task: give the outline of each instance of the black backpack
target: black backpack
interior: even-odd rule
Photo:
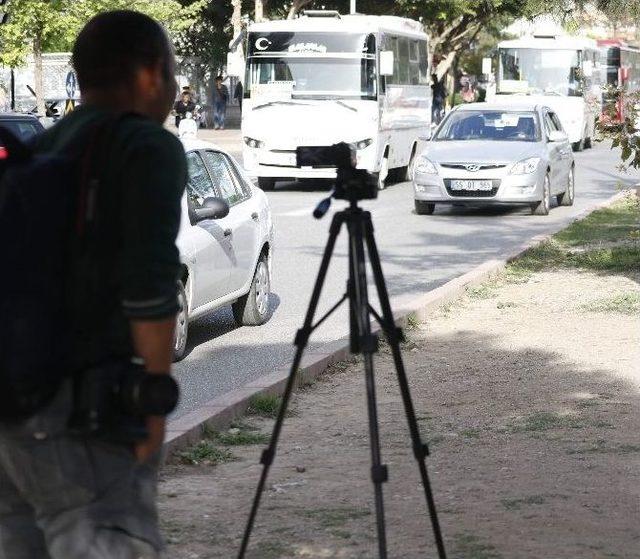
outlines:
[[[73,322],[71,300],[74,296],[74,276],[71,271],[84,247],[85,231],[91,219],[91,200],[95,199],[96,179],[92,178],[108,125],[104,122],[95,125],[68,146],[63,155],[39,154],[0,126],[0,142],[8,152],[0,164],[0,421],[14,421],[29,417],[45,406],[55,394],[63,379],[70,374]]]

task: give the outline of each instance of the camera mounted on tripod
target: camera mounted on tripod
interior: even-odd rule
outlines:
[[[351,144],[342,142],[334,145],[321,147],[307,146],[297,148],[297,167],[326,168],[335,168],[337,175],[332,197],[336,199],[345,200],[353,202],[377,198],[378,188],[375,176],[363,169],[357,169],[357,153],[355,147]]]

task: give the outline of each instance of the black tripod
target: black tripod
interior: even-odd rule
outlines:
[[[352,354],[362,353],[364,358],[371,457],[371,474],[375,492],[375,502],[379,555],[380,559],[387,559],[386,527],[382,485],[388,478],[387,466],[381,463],[381,458],[373,363],[373,354],[378,351],[377,336],[371,332],[370,317],[374,317],[379,323],[391,347],[399,385],[413,446],[413,452],[418,464],[439,558],[446,559],[446,554],[425,462],[429,449],[421,438],[399,345],[403,338],[402,330],[395,325],[375,240],[370,213],[361,209],[355,201],[351,201],[350,207],[335,214],[330,229],[330,233],[303,326],[297,333],[295,343],[297,348],[269,445],[262,454],[261,461],[263,467],[238,557],[244,559],[268,473],[274,459],[281,430],[294,385],[299,365],[311,334],[345,301],[349,300],[350,324],[350,344]],[[324,282],[339,233],[346,223],[349,236],[349,276],[346,293],[317,323],[313,323]],[[370,305],[368,297],[365,246],[368,254],[381,307],[381,315]],[[329,208],[327,203],[319,215]]]

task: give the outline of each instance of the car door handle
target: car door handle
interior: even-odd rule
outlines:
[[[230,228],[223,230],[223,235],[226,237],[228,237],[232,235],[232,230]]]
[[[251,216],[252,220],[257,221],[259,221],[259,214],[256,212],[255,212],[251,214]]]

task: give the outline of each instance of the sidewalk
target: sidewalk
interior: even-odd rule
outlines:
[[[414,324],[403,350],[422,431],[430,443],[431,455],[427,460],[450,559],[568,559],[637,558],[640,545],[640,244],[638,202],[626,201],[574,225],[509,267],[503,277],[468,291],[464,298],[446,306],[425,324]],[[363,380],[360,361],[336,366],[317,383],[298,393],[286,424],[252,541],[251,558],[377,558]],[[264,398],[253,403],[254,413],[225,433],[210,433],[205,441],[174,458],[162,474],[160,505],[163,525],[169,543],[168,558],[234,558],[260,471],[258,459],[269,431],[277,400]],[[384,347],[376,361],[383,457],[391,472],[385,488],[390,558],[414,559],[436,556],[388,349]]]

